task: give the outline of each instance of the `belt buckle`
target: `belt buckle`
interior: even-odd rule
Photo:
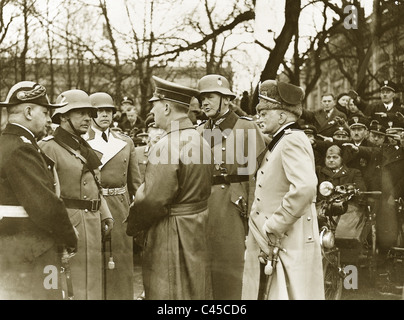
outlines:
[[[98,210],[98,201],[100,200],[91,200],[91,211],[93,212]]]
[[[111,196],[116,194],[116,190],[114,188],[110,188],[109,190],[108,188],[108,194],[111,195]]]

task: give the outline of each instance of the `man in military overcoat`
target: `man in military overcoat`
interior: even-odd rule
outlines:
[[[79,231],[78,253],[70,260],[73,287],[75,299],[82,300],[97,300],[102,299],[102,236],[108,236],[113,226],[113,218],[101,191],[99,166],[102,164],[97,154],[82,137],[89,129],[92,117],[96,117],[97,109],[91,105],[90,99],[87,93],[81,90],[73,89],[61,93],[57,98],[56,102],[67,102],[66,106],[57,109],[52,116],[52,122],[59,125],[52,136],[46,137],[40,142],[44,151],[55,163],[55,167],[58,174],[61,187],[61,196],[68,210],[70,220]]]
[[[127,233],[134,236],[141,230],[147,231],[143,255],[143,280],[146,300],[200,300],[211,299],[211,275],[209,267],[206,237],[208,213],[208,201],[211,191],[211,177],[213,169],[213,161],[209,145],[197,132],[187,114],[191,98],[200,94],[197,90],[182,86],[153,76],[156,88],[153,97],[149,100],[153,105],[151,112],[154,116],[156,126],[166,131],[159,141],[150,148],[144,182],[137,191],[134,203],[130,210]]]
[[[50,104],[45,89],[42,85],[29,81],[23,81],[16,84],[10,89],[5,102],[1,102],[0,106],[7,107],[9,117],[7,125],[0,138],[0,284],[0,300],[62,299],[61,285],[58,275],[60,264],[60,254],[63,249],[67,250],[69,254],[75,252],[77,247],[77,236],[71,223],[63,201],[59,198],[57,178],[54,174],[54,163],[43,152],[38,145],[36,139],[44,135],[47,126],[50,122],[50,109],[63,107],[66,103],[58,104]],[[44,279],[49,276],[49,280]]]
[[[274,80],[265,80],[259,88],[260,103],[256,107],[264,133],[270,134],[274,137],[263,154],[257,174],[255,195],[250,216],[243,284],[243,299],[266,299],[270,300],[287,299],[293,300],[324,299],[324,283],[322,267],[322,259],[316,210],[315,206],[317,185],[318,180],[316,176],[314,155],[309,139],[296,123],[302,112],[303,89],[294,85]],[[270,269],[266,264],[271,262],[275,246],[281,248],[270,279],[268,277]]]
[[[247,223],[255,184],[253,177],[257,167],[257,157],[265,146],[264,138],[257,125],[251,118],[239,117],[229,108],[231,100],[235,98],[235,94],[230,90],[230,85],[227,79],[220,75],[211,74],[203,77],[199,80],[198,85],[202,110],[209,119],[197,128],[198,132],[207,140],[215,157],[216,169],[213,173],[212,195],[209,199],[209,206],[208,239],[212,272],[213,290],[214,299],[223,300],[241,300],[242,275],[244,262],[245,242],[248,228]]]

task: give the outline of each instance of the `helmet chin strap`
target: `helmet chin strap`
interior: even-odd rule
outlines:
[[[80,134],[73,125],[70,118],[67,118],[67,120],[71,128],[77,137],[81,140],[82,138]]]
[[[219,115],[221,111],[222,107],[222,102],[223,98],[224,97],[220,96],[220,102],[219,107],[215,114],[212,118],[213,120],[218,118]]]
[[[101,131],[103,131],[100,125],[96,122],[95,118],[92,118],[93,121],[97,127],[101,129]]]

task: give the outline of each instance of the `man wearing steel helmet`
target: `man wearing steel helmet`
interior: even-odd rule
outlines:
[[[293,300],[298,299],[324,299],[324,286],[318,224],[315,206],[317,187],[317,181],[313,151],[309,140],[306,135],[298,126],[297,121],[302,113],[303,89],[291,84],[274,80],[265,80],[259,88],[260,103],[256,107],[264,133],[272,134],[273,138],[264,153],[261,164],[257,172],[255,196],[250,215],[243,283],[243,299]],[[276,268],[272,275],[272,281],[268,284],[265,272],[267,263],[271,263],[273,247],[278,244],[285,250],[280,251]]]
[[[213,295],[214,299],[223,300],[241,300],[242,276],[243,272],[245,245],[245,238],[247,234],[247,224],[252,195],[255,185],[252,179],[256,168],[256,157],[265,147],[264,139],[257,125],[252,119],[238,116],[229,108],[231,100],[235,99],[235,95],[230,89],[230,85],[227,79],[220,75],[211,74],[203,77],[199,80],[198,85],[202,110],[209,119],[197,128],[201,135],[208,141],[215,157],[216,169],[213,174],[213,181],[212,192],[209,202],[208,241],[209,245],[212,273]],[[247,162],[239,160],[247,157]]]
[[[135,235],[143,230],[147,233],[142,258],[142,270],[145,299],[150,300],[202,300],[211,299],[211,276],[207,258],[206,226],[208,215],[208,200],[211,190],[211,182],[209,178],[213,169],[213,162],[203,156],[211,154],[209,146],[197,132],[188,116],[189,106],[192,97],[198,95],[199,91],[153,76],[156,89],[153,96],[149,101],[154,105],[150,111],[154,116],[155,124],[167,132],[150,149],[143,183],[138,189],[128,220],[127,235]],[[192,152],[192,158],[188,158]]]
[[[52,116],[52,122],[60,125],[55,131],[53,136],[46,137],[40,142],[44,151],[55,163],[61,186],[61,196],[67,208],[71,222],[78,229],[79,235],[78,253],[70,260],[74,295],[77,300],[98,300],[102,298],[102,236],[108,236],[113,226],[113,221],[111,213],[104,198],[101,193],[99,166],[102,164],[97,154],[82,137],[89,129],[91,122],[91,118],[97,116],[97,109],[91,105],[89,96],[83,90],[73,89],[61,93],[57,98],[58,103],[68,103],[64,107],[57,109]]]
[[[97,108],[97,117],[92,119],[92,125],[84,137],[92,148],[102,154],[100,170],[101,176],[102,193],[106,200],[115,221],[114,228],[109,238],[104,240],[107,252],[111,251],[112,258],[107,256],[103,265],[107,265],[110,259],[114,260],[115,266],[114,270],[106,270],[106,300],[133,300],[133,261],[132,238],[126,235],[126,221],[129,211],[129,206],[141,182],[134,143],[130,137],[118,132],[111,131],[110,127],[116,107],[112,98],[109,94],[102,92],[97,92],[90,95],[90,99],[92,106]]]
[[[50,109],[62,107],[66,104],[50,104],[45,89],[42,85],[29,81],[22,81],[13,86],[10,90],[5,101],[0,103],[0,107],[7,107],[8,115],[8,123],[0,138],[0,248],[0,300],[62,299],[62,292],[60,288],[45,287],[45,277],[50,275],[44,271],[46,266],[59,266],[58,249],[66,248],[70,253],[75,251],[77,246],[77,236],[71,223],[65,206],[59,197],[57,179],[54,169],[54,162],[46,156],[37,144],[37,138],[43,136],[46,126],[50,121]],[[58,279],[57,269],[53,274]]]

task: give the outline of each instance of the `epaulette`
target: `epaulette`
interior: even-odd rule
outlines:
[[[119,131],[115,131],[116,134],[117,132],[117,135],[127,138],[131,139],[130,138],[130,136],[128,136],[128,135],[124,133]]]
[[[20,136],[21,140],[25,143],[27,143],[32,144],[32,143],[29,139],[24,136]]]
[[[238,118],[248,120],[250,121],[253,121],[253,118],[251,117],[245,116],[241,116]]]
[[[47,136],[41,139],[41,141],[49,141],[53,139],[55,137],[52,135],[48,135],[50,136]]]

